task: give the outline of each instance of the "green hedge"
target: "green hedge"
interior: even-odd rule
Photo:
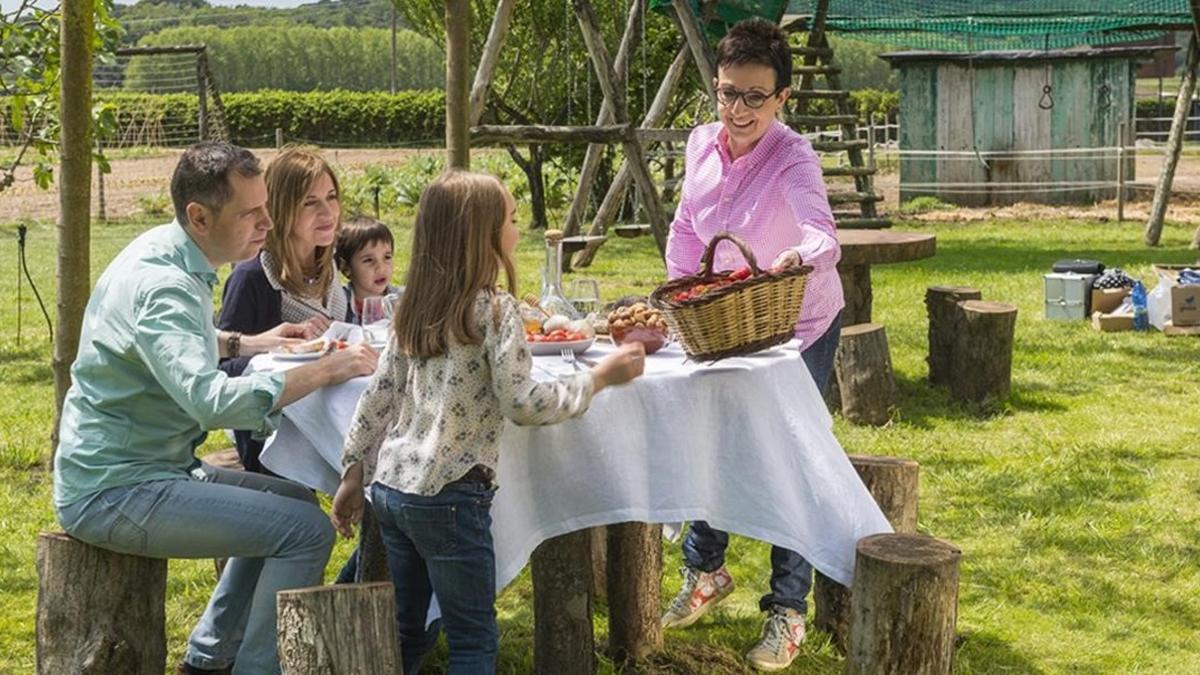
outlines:
[[[436,143],[444,139],[444,91],[409,91],[396,93],[331,91],[302,93],[278,91],[233,93],[222,96],[231,140],[236,143],[257,147],[273,144],[276,128],[282,128],[287,140],[347,145],[390,145]],[[197,96],[188,94],[137,94],[97,91],[97,102],[113,104],[117,111],[119,129],[141,128],[148,122],[170,128],[196,125]]]

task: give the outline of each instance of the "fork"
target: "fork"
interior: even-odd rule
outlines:
[[[575,352],[571,349],[565,347],[560,349],[560,354],[563,361],[571,365],[575,371],[581,371],[582,369],[576,358]]]

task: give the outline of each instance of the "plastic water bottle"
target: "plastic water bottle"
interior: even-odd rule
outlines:
[[[1134,310],[1133,327],[1135,331],[1145,331],[1149,329],[1146,289],[1141,281],[1135,281],[1131,293],[1131,302]]]

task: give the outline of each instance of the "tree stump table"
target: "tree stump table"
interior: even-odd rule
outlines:
[[[842,317],[842,325],[851,325],[871,322],[872,303],[873,295],[871,285],[870,269],[872,265],[905,262],[931,257],[936,254],[936,238],[933,234],[892,231],[888,230],[840,230],[837,234],[841,250],[841,258],[838,269],[842,281],[845,304]]]

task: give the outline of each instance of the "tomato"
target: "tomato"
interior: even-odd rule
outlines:
[[[729,275],[728,279],[732,281],[738,281],[746,279],[751,276],[751,269],[747,266],[742,266]]]

